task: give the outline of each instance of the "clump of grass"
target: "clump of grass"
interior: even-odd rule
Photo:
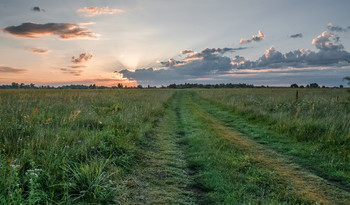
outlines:
[[[116,184],[112,181],[112,177],[113,173],[107,173],[106,168],[107,163],[108,165],[108,159],[104,162],[93,162],[89,164],[68,164],[64,169],[68,183],[64,184],[64,188],[70,198],[71,201],[75,203],[84,202],[94,201],[96,203],[100,203],[104,204],[109,203],[115,203],[117,202],[115,198],[117,194]]]

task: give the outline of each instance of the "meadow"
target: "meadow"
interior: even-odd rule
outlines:
[[[272,204],[350,204],[350,95],[346,89],[236,88],[232,89],[120,89],[92,90],[0,90],[0,204]]]
[[[69,90],[21,90],[17,91],[0,91],[0,125],[1,129],[0,146],[0,157],[1,161],[0,172],[0,204],[43,204],[55,202],[70,204],[83,202],[108,203],[116,203],[115,198],[118,189],[117,182],[133,169],[139,158],[138,147],[142,137],[150,131],[163,112],[163,103],[169,99],[171,92],[146,90],[141,92],[137,90],[83,90],[79,91]]]

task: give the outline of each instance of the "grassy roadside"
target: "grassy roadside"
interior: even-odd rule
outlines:
[[[0,178],[5,180],[0,180],[0,204],[82,204],[86,203],[105,204],[119,204],[118,195],[120,191],[119,181],[129,175],[143,156],[138,153],[141,148],[138,144],[148,140],[146,134],[153,130],[156,123],[164,114],[164,103],[172,96],[172,92],[165,90],[131,90],[36,90],[0,91]]]
[[[262,144],[263,144],[287,156],[291,159],[317,175],[328,180],[335,185],[346,190],[350,190],[350,168],[348,165],[349,160],[342,158],[337,158],[336,154],[329,154],[329,150],[322,150],[323,145],[316,142],[300,142],[292,138],[287,138],[281,133],[276,132],[272,130],[268,120],[264,118],[260,119],[256,118],[251,118],[251,114],[243,113],[233,107],[224,105],[210,100],[201,98],[193,92],[192,94],[192,99],[197,102],[204,109],[222,121],[225,122],[226,126],[236,129]]]

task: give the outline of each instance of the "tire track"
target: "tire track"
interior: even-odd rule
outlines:
[[[180,97],[176,93],[169,104],[165,115],[159,124],[155,129],[154,133],[150,134],[148,143],[143,146],[141,164],[129,178],[123,182],[125,188],[122,191],[121,198],[122,204],[193,204],[197,204],[197,197],[198,195],[193,187],[190,170],[189,170],[185,159],[184,144],[185,133],[181,127],[182,121],[180,107],[176,105]]]
[[[334,186],[326,180],[312,173],[305,170],[300,166],[287,159],[286,157],[248,138],[242,134],[224,125],[223,122],[213,116],[191,98],[189,96],[190,102],[199,111],[198,116],[208,123],[208,127],[214,130],[227,142],[233,144],[235,148],[254,155],[254,159],[259,166],[270,171],[278,174],[282,180],[289,181],[292,185],[293,192],[297,195],[303,198],[310,199],[318,204],[350,204],[350,193],[335,186]]]

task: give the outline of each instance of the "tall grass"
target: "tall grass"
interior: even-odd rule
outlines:
[[[266,137],[262,140],[268,143],[275,143],[277,148],[286,152],[287,149],[290,154],[298,157],[307,167],[311,167],[322,175],[333,180],[339,181],[349,187],[350,185],[350,170],[348,165],[350,162],[350,104],[349,95],[346,89],[272,89],[232,89],[210,90],[198,90],[196,91],[203,99],[222,107],[227,111],[238,114],[239,117],[244,117],[245,121],[255,125],[262,129],[260,135]],[[278,134],[264,134],[266,129]],[[296,98],[296,91],[298,91],[298,98]]]
[[[2,90],[0,94],[0,177],[0,204],[44,204],[53,202],[58,203],[118,203],[118,181],[130,171],[140,158],[138,144],[146,139],[145,134],[162,115],[165,102],[172,96],[172,91],[163,90],[26,90],[6,91]]]
[[[337,152],[342,153],[347,159],[350,148],[350,111],[349,96],[345,89],[298,89],[298,99],[295,99],[296,89],[231,89],[233,90],[197,91],[201,96],[205,98],[231,107],[245,114],[252,120],[261,121],[269,125],[273,129],[284,134],[284,136],[293,138],[298,141],[315,142],[323,144],[327,148],[332,149],[332,147],[337,146]]]

